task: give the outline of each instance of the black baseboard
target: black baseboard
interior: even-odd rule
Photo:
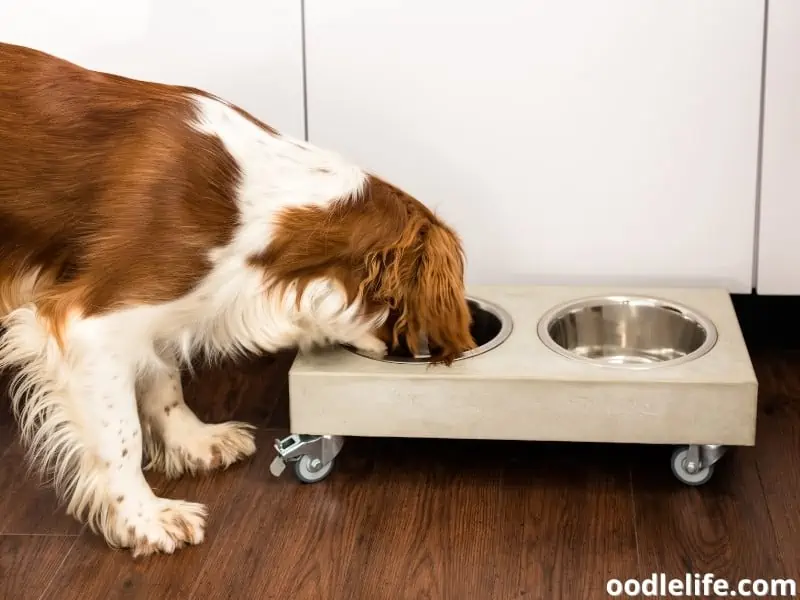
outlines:
[[[731,296],[748,349],[775,349],[800,350],[800,296],[767,296],[754,294],[732,294]]]

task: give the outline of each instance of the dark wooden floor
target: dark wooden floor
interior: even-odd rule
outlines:
[[[251,461],[212,477],[171,482],[149,477],[161,494],[209,503],[211,514],[206,543],[171,556],[134,561],[127,552],[109,550],[99,538],[84,532],[56,508],[51,493],[30,479],[10,419],[0,420],[0,600],[55,599],[262,599],[412,600],[427,599],[480,600],[544,599],[589,600],[609,597],[604,589],[608,578],[643,578],[655,572],[683,578],[685,572],[712,573],[719,578],[800,578],[800,351],[772,346],[757,338],[758,326],[748,340],[761,385],[757,447],[731,452],[720,464],[712,481],[703,488],[684,487],[672,477],[668,464],[670,447],[401,440],[348,440],[333,475],[323,483],[305,487],[287,473],[279,480],[270,476],[271,440],[287,430],[287,408],[281,397],[290,355],[202,372],[189,385],[188,400],[206,420],[247,419],[259,425],[260,451]]]

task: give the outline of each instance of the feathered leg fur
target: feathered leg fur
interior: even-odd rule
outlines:
[[[144,434],[145,455],[149,461],[147,467],[163,473],[170,478],[176,478],[186,473],[193,475],[217,469],[223,469],[240,460],[253,454],[256,449],[251,425],[234,421],[217,424],[207,424],[202,422],[187,405],[184,400],[179,370],[175,361],[165,357],[164,368],[156,368],[142,375],[139,382],[139,404]]]
[[[110,546],[132,549],[134,556],[172,552],[186,545],[203,542],[207,511],[204,505],[156,497],[142,473],[143,437],[137,406],[136,381],[139,366],[124,351],[126,343],[101,321],[75,319],[67,326],[65,350],[61,349],[40,321],[34,308],[26,307],[14,310],[2,320],[6,330],[0,345],[0,368],[11,367],[17,371],[11,390],[12,405],[20,426],[22,440],[29,450],[31,461],[50,481],[68,513],[102,535]]]

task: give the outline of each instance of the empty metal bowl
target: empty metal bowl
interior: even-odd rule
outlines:
[[[538,326],[539,337],[548,348],[566,357],[604,366],[633,369],[675,365],[697,359],[711,350],[717,342],[717,330],[711,321],[689,308],[674,302],[656,298],[632,296],[608,296],[580,299],[554,308],[541,319]]]
[[[512,319],[508,312],[497,305],[482,299],[468,296],[467,300],[472,316],[472,322],[471,333],[477,347],[460,355],[454,360],[458,361],[484,354],[502,344],[510,335],[512,331]],[[410,351],[402,339],[400,346],[382,359],[376,359],[375,357],[349,346],[345,346],[346,349],[361,356],[392,363],[427,363],[431,361],[431,356],[427,350],[427,343],[423,342],[424,352],[414,355]]]

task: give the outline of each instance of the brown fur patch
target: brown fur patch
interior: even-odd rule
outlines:
[[[344,199],[328,207],[294,207],[286,209],[277,217],[274,237],[267,249],[251,260],[284,285],[297,281],[299,294],[314,277],[327,276],[342,283],[350,301],[360,297],[365,301],[365,313],[373,313],[390,306],[394,314],[389,337],[394,347],[404,335],[411,350],[418,351],[417,342],[422,334],[427,335],[434,362],[449,364],[460,354],[476,345],[470,334],[471,315],[465,298],[463,250],[458,236],[423,204],[395,187],[375,177],[370,177],[364,194],[360,197]]]
[[[149,83],[91,71],[46,54],[14,45],[0,44],[0,148],[4,157],[0,164],[0,316],[25,302],[34,301],[60,340],[65,321],[72,312],[89,316],[132,303],[157,303],[172,300],[188,292],[208,271],[206,250],[230,241],[237,217],[233,191],[240,175],[236,164],[219,140],[192,130],[186,123],[195,113],[188,94],[207,95],[195,89]],[[37,269],[42,269],[37,279],[29,277]]]

